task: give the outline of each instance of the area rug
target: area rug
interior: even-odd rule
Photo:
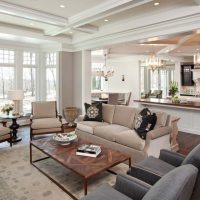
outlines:
[[[29,148],[28,144],[23,146],[3,149],[0,150],[0,200],[54,200],[69,200],[72,199],[55,184],[40,172],[36,168],[30,164],[29,157]],[[38,163],[41,169],[42,169],[59,182],[79,199],[83,196],[83,182],[81,177],[69,170],[64,167],[55,161],[51,159],[47,159]],[[88,188],[88,192],[93,191],[101,185],[106,183],[111,185],[115,184],[116,176],[106,171],[101,173],[94,178],[89,181]],[[121,164],[111,169],[118,173],[125,173],[129,167],[125,164]],[[37,150],[33,148],[34,159],[39,158],[45,156]]]

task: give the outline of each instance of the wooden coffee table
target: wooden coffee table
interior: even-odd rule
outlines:
[[[126,161],[129,161],[129,167],[131,167],[131,158],[127,155],[118,151],[107,148],[101,146],[102,151],[100,155],[96,158],[87,157],[83,156],[77,156],[76,153],[77,148],[82,144],[89,144],[90,142],[79,139],[68,146],[64,146],[60,145],[51,138],[53,137],[43,138],[44,139],[35,140],[30,142],[30,163],[57,185],[74,199],[78,199],[59,183],[38,167],[35,163],[44,159],[51,158],[60,163],[67,168],[73,171],[79,175],[83,178],[84,186],[84,194],[87,195],[87,190],[88,180],[98,174],[106,170],[113,173],[110,168],[119,164]],[[42,152],[48,156],[37,160],[32,161],[32,148],[33,146],[38,149]]]

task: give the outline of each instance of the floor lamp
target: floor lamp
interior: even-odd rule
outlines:
[[[14,108],[13,115],[19,115],[20,111],[20,101],[23,100],[24,96],[24,91],[22,90],[12,90],[8,91],[8,99],[13,101],[14,103]]]

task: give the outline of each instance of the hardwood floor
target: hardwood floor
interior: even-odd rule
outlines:
[[[177,140],[180,148],[179,152],[182,154],[187,155],[193,148],[199,144],[200,144],[200,135],[192,134],[181,132],[179,132]]]
[[[178,137],[177,139],[179,144],[180,148],[179,152],[182,154],[187,155],[196,145],[200,144],[200,135],[192,134],[181,132],[179,132]],[[29,134],[29,130],[30,131],[28,126],[23,126],[25,127],[20,127],[18,131],[18,136],[22,137],[22,141],[18,143],[12,145],[15,146],[22,144],[28,144],[30,140]],[[6,142],[2,143],[0,143],[0,149],[4,148],[9,146],[10,145]]]

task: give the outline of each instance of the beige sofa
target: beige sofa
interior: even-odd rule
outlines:
[[[158,156],[161,148],[170,149],[170,138],[171,128],[172,127],[168,126],[169,122],[169,117],[166,113],[162,112],[157,112],[157,122],[154,129],[147,134],[146,140],[141,139],[135,131],[134,128],[135,120],[140,110],[136,108],[124,106],[103,104],[103,122],[91,121],[83,121],[83,116],[79,116],[76,130],[76,134],[81,138],[87,140],[91,142],[98,143],[103,145],[120,151],[128,154],[131,156],[132,164],[138,162],[142,160],[149,155]]]

